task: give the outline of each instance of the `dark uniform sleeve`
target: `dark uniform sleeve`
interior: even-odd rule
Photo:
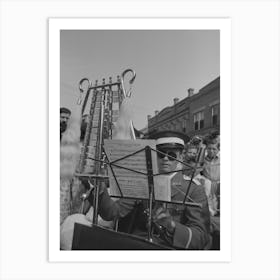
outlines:
[[[187,249],[197,249],[195,250],[209,249],[210,245],[210,216],[208,206],[207,198],[204,191],[202,187],[198,185],[192,184],[192,189],[189,195],[193,201],[197,202],[202,204],[202,208],[190,206],[185,206],[180,222],[175,222],[176,224],[175,231],[173,237],[173,246],[178,248]]]
[[[116,201],[113,200],[109,195],[106,187],[104,187],[101,192],[99,198],[99,213],[102,218],[103,219],[109,221],[117,219],[120,217],[124,217],[129,213],[131,212],[135,205],[135,200],[129,199],[120,199]]]

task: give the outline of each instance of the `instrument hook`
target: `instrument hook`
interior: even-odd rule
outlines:
[[[136,77],[136,74],[134,70],[130,69],[126,69],[121,75],[121,82],[123,90],[123,92],[125,97],[131,97],[132,90],[132,86],[131,86],[133,83]],[[133,75],[131,79],[130,78],[129,83],[130,87],[128,92],[126,92],[126,91],[124,83],[124,79],[125,75],[129,72],[131,72]]]
[[[86,80],[87,82],[87,87],[86,91],[88,90],[91,85],[91,83],[88,78],[83,78],[79,83],[80,96],[79,97],[77,103],[79,105],[81,105],[82,101],[82,94],[83,94],[85,90],[83,88],[83,84]]]

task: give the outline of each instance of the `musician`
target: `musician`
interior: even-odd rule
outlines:
[[[209,249],[211,244],[210,231],[210,217],[207,200],[204,190],[198,183],[192,182],[189,188],[190,178],[177,170],[182,169],[182,164],[173,159],[183,160],[184,138],[186,136],[178,132],[168,131],[160,132],[151,137],[156,140],[156,149],[162,152],[157,154],[158,160],[159,172],[162,173],[174,172],[168,175],[172,177],[171,182],[171,200],[175,201],[183,201],[187,190],[188,190],[188,198],[186,201],[200,203],[201,207],[190,206],[181,204],[155,202],[153,206],[152,218],[154,227],[154,241],[163,244],[171,246],[177,249],[194,249],[198,250],[205,249]],[[104,220],[114,220],[119,219],[119,230],[140,236],[146,237],[147,229],[147,216],[145,213],[148,207],[147,201],[142,201],[130,199],[121,199],[117,201],[113,201],[108,194],[106,187],[101,188],[99,199],[99,213]]]
[[[205,137],[206,151],[206,156],[204,160],[204,166],[202,174],[206,179],[210,180],[210,193],[208,197],[214,202],[209,204],[212,206],[213,211],[211,211],[211,231],[213,238],[214,243],[218,243],[215,247],[219,248],[219,241],[217,242],[214,240],[220,239],[220,209],[219,211],[220,205],[220,154],[219,156],[220,150],[220,141],[218,133],[215,132]]]
[[[71,115],[71,111],[68,108],[62,107],[60,109],[60,141],[62,137],[62,134],[66,131],[68,122]]]

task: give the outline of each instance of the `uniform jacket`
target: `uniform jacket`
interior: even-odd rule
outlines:
[[[171,181],[171,201],[182,202],[185,196],[187,189],[190,188],[186,202],[195,202],[201,204],[201,207],[190,206],[181,204],[169,203],[166,206],[176,225],[174,234],[168,245],[178,249],[197,249],[195,250],[209,249],[210,245],[210,217],[207,199],[204,189],[199,183],[194,180],[189,187],[190,178],[178,171]],[[99,203],[99,213],[104,220],[114,220],[119,218],[120,230],[126,232],[133,234],[142,235],[138,233],[147,231],[146,225],[147,219],[143,211],[149,207],[146,207],[148,202],[130,199],[121,199],[117,201],[113,201],[105,188],[100,196]],[[153,209],[160,207],[162,203],[156,201],[153,205]]]

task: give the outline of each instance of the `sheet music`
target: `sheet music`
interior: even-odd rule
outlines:
[[[115,196],[121,196],[119,188],[120,187],[123,197],[132,197],[142,199],[148,199],[149,195],[149,191],[145,153],[144,147],[149,146],[155,150],[155,140],[141,140],[104,140],[104,148],[108,158],[111,163],[111,168],[109,168],[110,195]],[[157,172],[157,159],[155,151],[151,151],[153,171],[155,175]],[[135,154],[132,154],[142,149],[144,150]],[[138,173],[133,171],[141,172],[145,174]],[[128,168],[132,170],[123,169],[125,168]]]

